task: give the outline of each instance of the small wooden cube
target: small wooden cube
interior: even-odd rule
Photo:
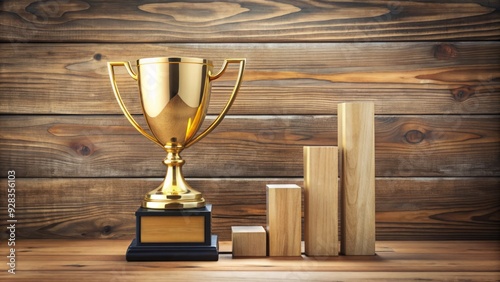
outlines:
[[[233,257],[265,257],[266,255],[267,237],[265,229],[261,226],[232,226],[232,253]]]
[[[301,256],[301,202],[302,188],[294,184],[269,184],[267,187],[267,224],[269,251],[269,256],[285,257],[288,256]]]

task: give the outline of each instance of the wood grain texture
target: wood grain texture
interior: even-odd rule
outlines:
[[[337,256],[339,252],[339,202],[338,175],[339,168],[338,147],[334,146],[304,146],[304,234],[305,254],[308,256]]]
[[[295,184],[266,184],[266,220],[268,243],[268,255],[271,257],[296,257],[301,255],[302,227],[302,208],[301,204],[302,200],[302,188]]]
[[[494,40],[500,38],[498,14],[498,5],[494,2],[472,0],[455,3],[441,1],[437,3],[429,3],[418,1],[356,1],[355,3],[343,1],[317,2],[289,1],[285,3],[278,1],[200,1],[193,3],[189,1],[167,2],[156,1],[126,2],[116,0],[103,2],[95,0],[63,1],[45,1],[47,2],[6,0],[1,5],[2,17],[0,21],[0,40],[7,42],[182,42],[277,42],[303,41],[398,41],[433,40]]]
[[[341,253],[345,255],[375,255],[375,249],[375,137],[374,106],[373,102],[357,102],[355,103],[341,103],[338,107],[338,136],[339,168],[341,199]]]
[[[169,279],[175,279],[175,281],[183,281],[185,278],[199,281],[201,280],[209,282],[234,281],[235,277],[238,277],[239,281],[260,281],[264,280],[279,281],[316,281],[328,280],[333,276],[340,281],[353,281],[353,282],[365,280],[390,281],[418,281],[422,279],[433,282],[460,280],[480,282],[489,282],[498,280],[499,274],[495,271],[448,271],[444,272],[424,271],[415,271],[401,272],[396,270],[392,272],[368,271],[369,272],[341,271],[331,272],[327,270],[319,272],[308,272],[310,271],[299,272],[282,267],[285,270],[271,272],[265,269],[265,262],[260,263],[258,270],[246,271],[241,267],[236,266],[230,270],[215,271],[211,270],[186,272],[181,270],[160,270],[153,272],[147,272],[143,270],[124,270],[123,266],[115,267],[107,267],[111,270],[94,270],[90,273],[84,270],[73,270],[73,267],[79,267],[79,265],[87,265],[86,261],[78,260],[77,265],[70,265],[72,270],[63,270],[55,272],[55,274],[63,279],[81,279],[84,281],[111,281],[114,279],[120,279],[120,281],[135,281],[140,280],[146,282],[152,282],[156,281],[160,278]],[[18,276],[20,281],[53,281],[54,277],[54,273],[50,272],[31,271],[27,271]],[[67,266],[64,261],[57,261],[58,265]],[[254,258],[245,260],[253,264]],[[431,263],[441,262],[443,260],[432,260]],[[199,265],[190,265],[187,267],[196,268]],[[460,265],[470,262],[465,260]],[[164,269],[161,265],[156,269]],[[0,278],[7,274],[1,274]],[[114,260],[119,260],[115,256]],[[445,260],[442,264],[446,264]],[[181,268],[185,266],[178,266]]]
[[[123,116],[16,116],[1,116],[2,122],[0,144],[0,171],[15,169],[18,177],[164,177],[166,168],[162,163],[166,153],[132,128]],[[434,116],[377,116],[375,121],[376,135],[376,176],[437,176],[441,177],[458,176],[498,176],[500,172],[500,118],[496,116],[473,116],[438,115]],[[186,177],[303,177],[302,146],[328,146],[337,144],[336,116],[227,116],[221,125],[203,140],[181,154],[187,163],[183,168]],[[205,126],[214,118],[208,117]]]
[[[18,45],[0,44],[0,82],[2,86],[0,114],[122,114],[114,98],[106,67],[106,61],[135,61],[140,58],[158,56],[191,56],[212,59],[217,69],[226,57],[246,57],[247,61],[243,82],[230,114],[288,115],[293,114],[336,114],[337,103],[351,101],[376,101],[376,113],[384,114],[500,114],[500,57],[498,53],[500,42],[459,42],[453,43],[431,42],[368,43],[214,44],[23,44]],[[231,66],[222,78],[213,82],[213,91],[209,110],[209,114],[218,114],[226,102],[233,86],[237,68]],[[133,114],[141,114],[137,84],[123,70],[117,69],[118,83],[126,104]]]
[[[55,277],[64,281],[156,281],[160,280],[179,281],[193,281],[198,280],[219,282],[224,281],[330,281],[334,279],[340,281],[365,281],[369,280],[386,281],[453,281],[457,280],[474,281],[497,281],[500,277],[500,268],[498,261],[500,254],[498,241],[479,242],[475,241],[428,242],[377,242],[376,248],[377,256],[360,258],[344,256],[319,260],[314,258],[303,257],[282,259],[270,258],[233,259],[229,253],[220,254],[218,262],[157,262],[137,263],[125,262],[124,251],[130,242],[126,240],[43,240],[23,240],[17,251],[19,268],[15,275],[8,274],[6,264],[1,265],[0,279],[11,281],[54,281]],[[4,258],[7,254],[6,248],[1,248],[0,255]],[[231,245],[226,242],[221,242],[221,249]]]
[[[500,178],[403,178],[376,178],[376,226],[377,240],[496,240],[500,235],[500,227],[498,220],[500,213]],[[97,238],[123,238],[132,239],[135,235],[135,219],[134,214],[145,194],[162,181],[158,178],[20,178],[16,179],[16,215],[19,224],[16,229],[16,238],[78,238],[82,239]],[[266,226],[266,196],[265,185],[271,183],[283,183],[284,178],[211,178],[201,179],[191,178],[189,182],[203,193],[206,200],[213,205],[212,224],[213,233],[219,235],[220,240],[231,240],[230,227],[237,225]],[[0,229],[5,230],[7,205],[3,200],[0,204]],[[288,182],[303,186],[302,178],[289,178]],[[0,198],[5,200],[7,189],[0,189]],[[6,232],[0,232],[0,238],[6,238]]]

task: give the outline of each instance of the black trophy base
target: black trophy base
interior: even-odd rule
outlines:
[[[188,246],[178,245],[174,246],[170,245],[155,244],[147,245],[138,245],[135,238],[128,248],[126,254],[126,260],[129,261],[218,261],[218,240],[217,235],[211,235],[211,245],[192,245]]]

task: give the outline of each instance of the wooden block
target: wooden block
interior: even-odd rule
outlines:
[[[266,186],[267,198],[267,214],[268,248],[269,256],[301,256],[301,187],[295,184],[269,184]]]
[[[340,169],[340,180],[342,200],[341,225],[341,253],[347,255],[375,255],[375,164],[374,127],[374,104],[370,101],[360,103],[343,103],[338,105],[338,138]]]
[[[266,256],[267,250],[267,235],[265,229],[261,226],[231,226],[232,234],[232,253],[233,257],[262,257]]]
[[[338,148],[335,146],[304,146],[304,194],[305,198],[304,205],[304,230],[305,254],[308,256],[338,256],[338,209],[339,205],[338,198]]]

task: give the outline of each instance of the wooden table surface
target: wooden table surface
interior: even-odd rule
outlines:
[[[7,272],[7,259],[8,251],[6,245],[2,243],[1,255],[3,259],[0,276],[0,280],[39,281],[356,281],[365,280],[390,281],[500,281],[500,241],[433,241],[429,242],[377,241],[376,246],[377,256],[354,257],[314,258],[304,256],[296,258],[268,258],[232,259],[230,242],[221,242],[219,262],[125,262],[125,251],[131,240],[79,240],[43,239],[37,240],[19,239],[16,243],[16,274],[12,275]]]

